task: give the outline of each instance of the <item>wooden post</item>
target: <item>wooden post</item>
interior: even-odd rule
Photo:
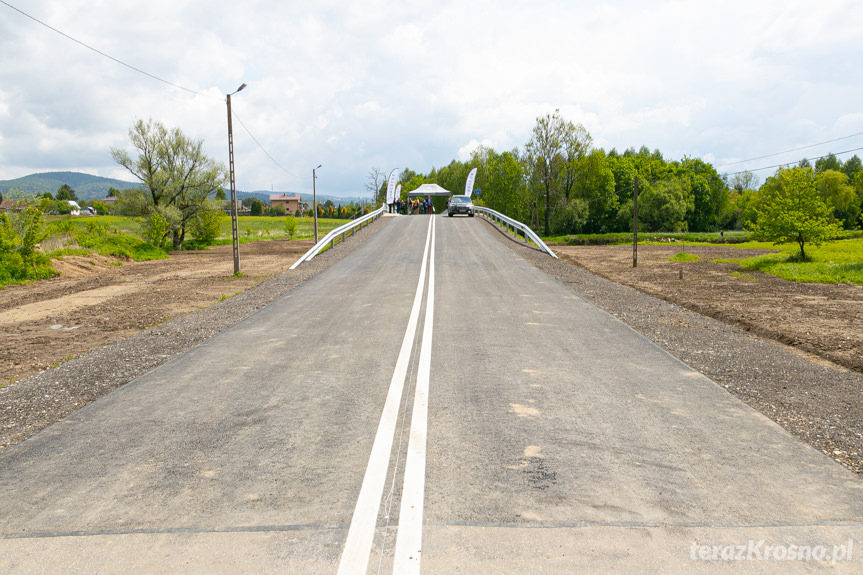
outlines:
[[[637,175],[634,177],[633,200],[633,268],[637,267],[637,256],[638,234],[638,180]]]

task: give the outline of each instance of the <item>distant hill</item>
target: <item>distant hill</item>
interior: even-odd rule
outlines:
[[[68,185],[76,192],[76,196],[82,200],[89,200],[106,198],[110,187],[120,190],[139,187],[140,183],[107,178],[76,172],[48,172],[34,174],[11,180],[0,180],[0,191],[4,196],[11,190],[16,190],[30,194],[41,195],[48,191],[54,195],[63,184]],[[360,203],[364,200],[358,197],[344,197],[319,195],[317,197],[319,204],[331,199],[336,204]],[[269,203],[270,192],[261,191],[247,192],[237,191],[238,199],[249,197],[257,197],[261,202]],[[302,201],[311,202],[312,194],[301,193]],[[295,193],[276,191],[275,193]]]
[[[0,181],[0,193],[5,195],[11,190],[18,190],[30,194],[40,195],[49,192],[53,194],[64,184],[68,185],[75,191],[78,198],[84,200],[101,199],[107,196],[108,190],[112,187],[119,190],[139,187],[139,183],[125,181],[75,172],[50,172],[46,173],[34,174],[11,180]]]

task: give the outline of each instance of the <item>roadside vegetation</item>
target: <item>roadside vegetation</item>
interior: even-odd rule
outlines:
[[[843,162],[832,154],[814,160],[814,165],[804,158],[795,166],[786,166],[764,180],[750,171],[722,175],[710,164],[697,158],[672,159],[647,146],[605,150],[597,147],[583,125],[569,121],[557,111],[537,118],[530,138],[523,147],[505,151],[479,146],[467,161],[455,160],[424,175],[406,168],[399,171],[402,199],[424,183],[435,183],[454,193],[463,193],[471,169],[477,168],[473,199],[475,203],[495,210],[524,223],[545,238],[591,234],[633,233],[634,191],[638,191],[638,230],[647,233],[688,233],[754,231],[759,222],[773,221],[785,229],[790,220],[769,217],[774,207],[786,213],[794,207],[789,199],[807,197],[805,212],[826,214],[837,229],[856,230],[863,224],[863,162],[855,155]],[[377,193],[378,202],[385,196],[387,184],[384,172],[373,167],[368,175],[367,190]],[[759,229],[767,235],[777,231],[763,225]],[[805,219],[791,218],[797,225],[805,223]],[[804,237],[804,250],[809,240]]]
[[[109,215],[101,216],[77,216],[63,215],[45,216],[38,206],[45,199],[20,197],[21,211],[10,214],[0,213],[0,287],[53,277],[58,274],[50,262],[68,256],[83,256],[94,254],[116,258],[119,266],[124,261],[144,261],[169,258],[170,244],[157,237],[147,237],[148,223],[139,217]],[[295,217],[239,216],[239,243],[281,239],[310,239],[314,234],[312,217]],[[183,249],[206,249],[209,245],[231,244],[231,231],[230,218],[219,213],[215,234],[201,239],[194,235],[194,227]],[[319,235],[324,235],[348,220],[318,218]]]
[[[780,249],[778,253],[723,261],[732,261],[739,264],[742,269],[767,273],[790,281],[801,282],[863,285],[863,237],[838,241],[819,247],[809,249],[805,260],[800,258],[796,243],[777,245],[767,242],[749,242],[735,247],[755,249]]]

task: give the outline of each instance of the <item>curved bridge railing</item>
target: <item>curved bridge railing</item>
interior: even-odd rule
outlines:
[[[556,254],[549,248],[535,232],[526,225],[491,209],[479,206],[475,206],[475,212],[481,214],[487,219],[496,223],[502,227],[506,227],[507,231],[513,233],[517,238],[519,230],[526,244],[530,240],[540,249],[555,258],[557,258]]]
[[[349,232],[352,236],[357,229],[369,224],[382,216],[386,208],[385,206],[366,215],[361,218],[338,227],[331,231],[293,264],[290,268],[292,270],[304,262],[312,259],[327,247],[332,248],[339,241],[344,241]]]

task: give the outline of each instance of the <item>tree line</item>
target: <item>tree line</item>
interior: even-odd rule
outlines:
[[[500,152],[488,147],[478,147],[466,162],[454,160],[448,165],[421,175],[407,168],[399,173],[403,196],[425,183],[435,183],[454,193],[461,193],[471,168],[478,167],[475,188],[481,190],[475,202],[527,223],[545,235],[592,234],[632,231],[634,192],[637,184],[639,229],[648,232],[710,232],[724,230],[753,229],[764,201],[772,197],[781,169],[759,186],[759,178],[750,172],[720,175],[712,165],[698,158],[666,159],[660,151],[645,147],[606,151],[593,145],[592,138],[584,126],[567,121],[557,110],[538,119],[524,148]],[[804,159],[797,168],[812,170],[812,181],[835,222],[844,229],[858,229],[863,201],[863,166],[857,155],[844,162],[829,154],[811,166]],[[385,194],[387,175],[373,167],[368,176],[367,190],[377,190],[379,202]]]

